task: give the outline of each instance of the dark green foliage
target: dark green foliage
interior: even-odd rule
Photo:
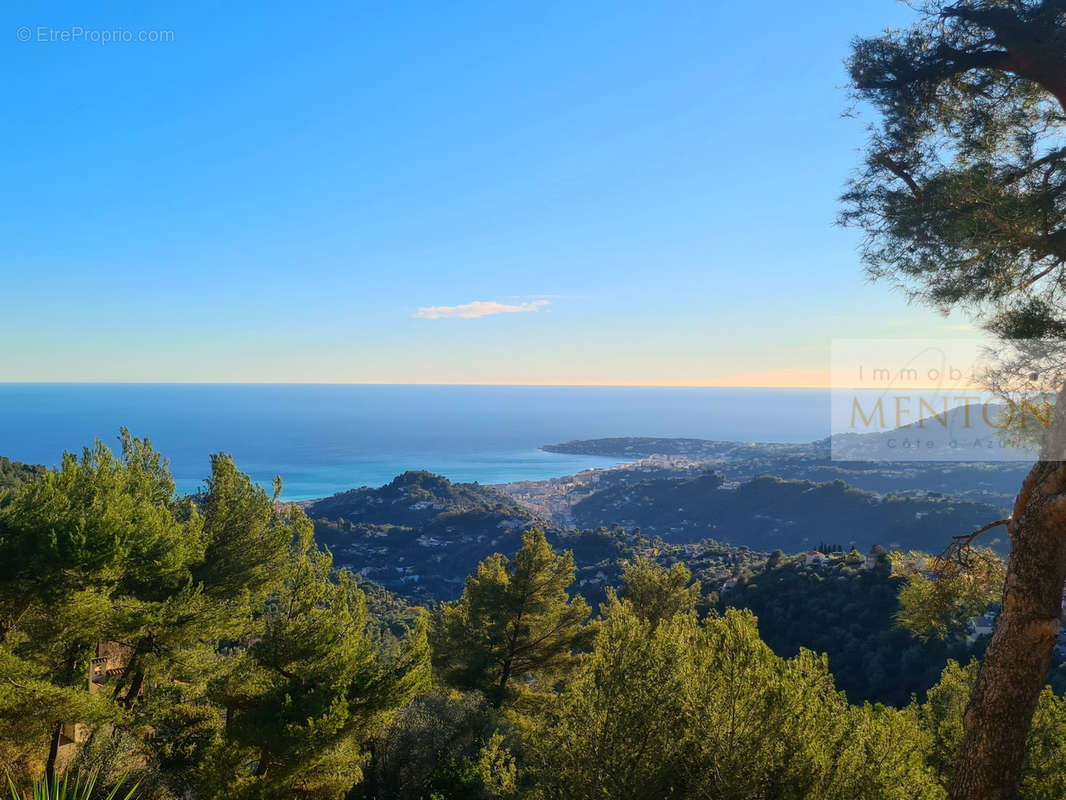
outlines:
[[[495,505],[467,506],[465,511],[427,508],[411,511],[406,499],[394,505],[377,492],[385,490],[362,490],[362,505],[348,505],[347,516],[336,519],[315,518],[316,540],[330,547],[338,564],[357,570],[367,581],[379,584],[387,590],[429,605],[458,598],[468,575],[473,572],[481,561],[496,553],[512,557],[522,544],[522,532],[535,524],[544,529],[552,547],[573,552],[578,571],[579,590],[593,605],[603,599],[604,586],[618,579],[622,563],[640,549],[655,544],[650,540],[615,527],[590,530],[565,530],[536,521],[529,512]],[[316,514],[317,503],[309,509]],[[485,494],[488,503],[494,495]],[[396,519],[385,524],[382,519]]]
[[[453,483],[446,478],[426,471],[407,471],[379,489],[363,488],[350,490],[310,504],[308,510],[309,516],[335,520],[341,518],[352,519],[358,517],[361,522],[372,524],[400,524],[423,523],[443,513],[455,514],[483,510],[522,517],[529,516],[519,505],[505,495],[493,489],[475,484]]]
[[[263,634],[208,688],[208,697],[226,711],[225,745],[216,762],[216,785],[227,786],[216,797],[269,798],[283,796],[298,787],[302,796],[328,798],[339,797],[362,778],[362,746],[389,715],[426,685],[429,676],[425,621],[421,620],[394,663],[384,663],[377,655],[367,631],[366,601],[348,573],[333,574],[331,558],[315,547],[308,520],[297,518],[293,561],[283,587],[265,608]],[[254,764],[250,775],[243,769],[245,764]]]
[[[839,481],[820,484],[764,476],[733,489],[720,489],[721,479],[713,474],[694,479],[662,479],[601,491],[575,505],[574,518],[580,525],[593,526],[609,520],[638,526],[647,534],[656,534],[671,542],[695,542],[708,537],[736,545],[742,544],[765,551],[779,548],[792,553],[805,548],[827,536],[827,526],[841,547],[857,546],[865,551],[878,544],[895,549],[934,549],[952,535],[966,533],[1003,514],[1002,509],[988,504],[956,499],[894,496],[884,497],[852,488]]]
[[[25,776],[56,768],[61,733],[75,722],[93,733],[78,755],[113,774],[115,763],[135,768],[154,797],[271,798],[284,796],[299,786],[303,797],[336,798],[359,780],[363,743],[429,680],[425,618],[387,655],[373,643],[363,596],[350,575],[333,572],[330,557],[315,546],[311,523],[297,510],[281,509],[224,455],[214,457],[207,493],[197,501],[176,497],[166,463],[148,442],[123,433],[120,457],[100,444],[23,485],[0,510],[0,562],[10,566],[0,576],[0,761],[8,770]],[[103,648],[122,660],[122,667],[94,674],[92,693],[88,691],[89,662]]]
[[[1056,411],[1038,461],[1026,479],[1011,517],[1011,550],[1002,609],[965,717],[965,730],[949,792],[955,800],[1013,797],[1019,793],[1030,725],[1047,673],[1060,612],[1060,597],[1066,570],[1061,559],[1048,555],[1063,551],[1062,520],[1045,509],[1060,507],[1065,492],[1062,471],[1063,374],[1061,344],[1066,337],[1066,14],[1062,0],[931,0],[913,5],[918,15],[910,26],[855,41],[848,69],[856,98],[876,111],[863,164],[844,197],[842,221],[864,231],[863,257],[871,277],[889,279],[918,299],[945,311],[963,309],[1002,340],[997,368],[985,379],[1002,396],[1057,392]],[[1020,443],[1030,436],[1006,436]]]
[[[497,728],[507,725],[502,715],[478,692],[462,694],[453,692],[424,694],[400,711],[390,729],[372,743],[372,761],[367,770],[367,777],[354,794],[354,798],[389,798],[393,800],[420,800],[431,797],[447,800],[473,800],[495,796],[490,789],[499,782],[486,757],[498,746]]]
[[[363,571],[364,576],[389,590],[427,599],[454,599],[461,590],[463,581],[479,562],[494,552],[514,553],[521,544],[521,530],[534,523],[533,515],[499,492],[476,484],[458,484],[424,471],[404,473],[380,489],[363,488],[342,493],[309,505],[308,514],[315,519],[316,539],[334,551],[337,562]]]
[[[612,600],[590,656],[580,666],[566,690],[555,697],[533,726],[529,751],[536,797],[571,800],[620,797],[644,800],[709,797],[736,800],[820,798],[826,800],[939,798],[940,793],[921,757],[923,741],[915,711],[849,706],[835,690],[824,661],[806,650],[788,662],[777,657],[760,641],[752,615],[734,610],[700,623],[694,615],[678,615],[655,626],[639,617],[627,602]]]
[[[165,464],[147,441],[136,439],[123,430],[121,457],[117,458],[99,442],[79,458],[67,453],[60,467],[23,486],[0,511],[0,563],[11,566],[0,574],[0,654],[9,676],[22,678],[0,690],[0,719],[9,720],[12,708],[33,709],[12,723],[19,736],[3,739],[16,750],[4,754],[4,760],[28,768],[42,763],[63,722],[117,720],[141,693],[149,665],[162,679],[172,675],[174,648],[195,650],[215,621],[232,610],[204,607],[202,588],[189,584],[189,567],[204,555],[200,518],[188,503],[173,501],[173,485]],[[100,640],[129,643],[129,667],[108,690],[109,695],[86,696],[87,666]]]
[[[977,677],[978,664],[973,660],[964,667],[952,659],[945,667],[937,684],[929,690],[927,700],[921,707],[922,726],[931,737],[926,759],[943,785],[948,786],[962,740],[963,730],[962,720],[970,694]],[[1041,694],[1028,738],[1026,762],[1019,800],[1058,800],[1066,795],[1066,701],[1047,687]]]
[[[968,547],[964,559],[931,559],[915,554],[893,554],[893,563],[906,580],[899,592],[900,610],[897,615],[898,625],[923,638],[935,637],[946,638],[958,635],[965,631],[970,622],[1000,603],[1006,570],[1003,558],[987,548]]]
[[[637,615],[655,625],[678,614],[689,614],[694,612],[700,597],[700,581],[690,583],[692,574],[680,561],[668,569],[661,567],[654,562],[641,558],[627,565],[622,574],[621,597],[631,605]]]
[[[577,589],[594,606],[603,600],[605,586],[619,582],[622,563],[645,549],[664,548],[663,538],[680,543],[727,537],[758,549],[805,550],[832,533],[839,549],[849,549],[853,538],[866,551],[866,539],[892,544],[940,543],[951,533],[959,533],[1004,512],[999,506],[935,493],[891,496],[882,504],[876,495],[856,491],[838,482],[824,484],[763,478],[732,490],[718,490],[719,480],[712,475],[689,477],[687,469],[663,470],[660,479],[646,479],[644,471],[605,470],[598,485],[602,487],[576,506],[577,520],[597,527],[574,531],[536,520],[529,512],[500,504],[500,493],[475,485],[453,484],[427,473],[407,473],[381,489],[361,489],[309,505],[312,516],[325,509],[337,518],[315,517],[316,539],[330,547],[338,564],[348,566],[392,592],[426,604],[458,598],[466,576],[493,552],[511,556],[521,544],[521,530],[534,524],[544,527],[552,547],[574,551]],[[887,481],[898,471],[899,487],[915,493],[915,486],[942,474],[952,487],[968,475],[976,496],[998,497],[1004,466],[921,465],[916,476],[905,477],[914,465],[868,465]],[[787,467],[752,452],[742,457]],[[870,476],[861,464],[849,476]],[[424,499],[411,503],[410,491]],[[721,586],[701,576],[710,588]]]
[[[1066,323],[1062,315],[1066,285],[1066,148],[1062,146],[1063,108],[1066,103],[1066,31],[1060,2],[993,2],[964,5],[959,13],[948,13],[940,2],[924,4],[923,15],[912,28],[856,42],[849,66],[857,97],[878,111],[862,170],[844,196],[843,222],[861,228],[867,235],[863,255],[871,275],[892,278],[917,297],[944,309],[959,305],[986,313],[988,327],[1007,338],[1065,337]]]
[[[20,485],[37,479],[45,473],[46,468],[40,465],[32,465],[14,461],[0,455],[0,499],[5,490],[17,489]]]
[[[78,750],[77,769],[95,770],[110,789],[129,771],[153,800],[271,800],[275,798],[487,800],[491,798],[717,797],[735,800],[822,798],[826,800],[935,798],[956,750],[960,704],[969,684],[949,670],[923,706],[906,705],[910,691],[922,694],[954,651],[942,643],[921,643],[892,627],[899,580],[888,575],[887,560],[867,571],[857,553],[841,553],[832,565],[809,570],[780,550],[767,554],[708,540],[688,549],[618,528],[575,532],[500,529],[496,540],[515,547],[477,563],[459,600],[441,606],[433,619],[401,597],[334,567],[332,555],[316,546],[313,522],[246,478],[226,455],[214,458],[207,492],[194,501],[176,497],[165,463],[147,442],[125,435],[120,457],[100,445],[23,485],[0,511],[0,553],[17,566],[0,575],[0,763],[20,777],[42,771],[57,723],[80,722],[91,734]],[[1025,800],[1048,800],[1063,789],[1062,702],[1048,692],[1034,728]],[[85,689],[87,661],[100,643],[124,642],[127,665],[91,696]],[[443,497],[452,485],[411,472],[389,490],[409,499],[412,491]],[[737,578],[724,601],[759,611],[714,611],[693,573],[710,589]],[[603,619],[589,622],[590,606],[574,589],[604,599]],[[456,503],[485,501],[476,487],[456,490]],[[902,710],[853,704],[868,697],[900,704]],[[456,514],[496,513],[470,507]],[[431,662],[440,682],[431,689]]]
[[[420,616],[427,610],[423,607],[411,604],[407,599],[397,595],[372,582],[360,580],[358,585],[363,593],[366,601],[370,625],[375,639],[379,640],[383,648],[388,649],[396,646],[415,624]]]
[[[497,554],[482,562],[474,575],[469,577],[461,599],[443,607],[433,623],[433,663],[443,680],[454,687],[483,691],[497,706],[527,692],[548,692],[573,665],[578,651],[592,633],[585,625],[591,609],[581,596],[571,598],[566,591],[574,579],[573,553],[555,555],[541,530],[533,528],[523,536],[523,546],[512,560]]]
[[[971,651],[964,642],[936,640],[924,641],[897,627],[898,595],[905,579],[891,576],[888,561],[870,570],[849,565],[844,561],[823,567],[806,567],[796,558],[775,569],[748,578],[723,597],[723,604],[751,609],[759,619],[760,636],[779,655],[789,657],[804,647],[828,655],[829,665],[837,684],[852,702],[876,701],[903,707],[915,695],[922,696],[936,681],[948,658],[967,659]]]

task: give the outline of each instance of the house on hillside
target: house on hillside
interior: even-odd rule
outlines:
[[[975,641],[980,637],[986,635],[991,635],[994,629],[996,614],[992,611],[982,616],[977,618],[970,623],[968,632],[967,641],[971,643]]]
[[[829,557],[819,551],[809,551],[805,557],[805,566],[821,566],[829,561]]]
[[[865,567],[868,561],[868,557],[854,549],[846,555],[846,561],[847,565]]]
[[[114,690],[108,684],[124,675],[133,651],[132,647],[116,642],[97,641],[95,656],[89,660],[87,689],[90,696]],[[57,773],[64,773],[77,754],[78,747],[88,739],[92,729],[87,725],[75,722],[69,722],[62,725],[58,741],[56,763]]]

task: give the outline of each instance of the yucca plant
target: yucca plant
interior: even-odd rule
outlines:
[[[81,775],[75,775],[72,783],[69,775],[51,781],[46,777],[39,780],[32,786],[32,793],[21,793],[8,774],[8,783],[11,793],[12,800],[91,800],[98,776],[94,770],[83,780]],[[120,800],[121,782],[107,794],[105,800]],[[121,796],[121,800],[132,800],[138,784],[134,784],[125,795]]]

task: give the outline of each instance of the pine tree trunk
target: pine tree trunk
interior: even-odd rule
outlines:
[[[1063,585],[1066,580],[1066,463],[1059,461],[1040,461],[1031,469],[1018,496],[1009,528],[1011,551],[1001,611],[964,717],[964,738],[949,794],[952,800],[1013,800],[1017,797],[1025,759],[1026,741],[1035,707],[1051,666],[1054,645],[1059,633]]]
[[[63,729],[63,722],[57,722],[54,727],[50,742],[48,754],[45,767],[45,776],[47,784],[50,788],[54,786],[56,781],[56,769],[58,758],[58,751]]]
[[[507,686],[510,679],[512,662],[509,658],[503,665],[500,679],[496,690],[496,694],[492,703],[495,708],[500,708],[506,696]]]
[[[134,674],[124,697],[120,702],[122,706],[128,709],[137,701],[143,687],[145,675],[144,669],[138,669]]]

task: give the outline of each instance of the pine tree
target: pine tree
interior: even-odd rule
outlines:
[[[591,609],[581,596],[571,599],[566,590],[574,580],[575,571],[572,552],[556,555],[540,529],[532,528],[523,535],[523,543],[513,561],[497,553],[480,563],[475,574],[469,577],[461,599],[442,608],[433,628],[433,655],[436,668],[447,683],[460,688],[481,690],[498,706],[518,691],[517,686],[531,679],[542,688],[549,687],[574,664],[575,651],[587,643],[590,633],[585,624]]]
[[[268,603],[262,637],[238,657],[226,675],[213,682],[207,695],[225,710],[224,742],[209,756],[211,776],[203,796],[248,800],[293,796],[325,799],[340,797],[361,779],[365,742],[386,725],[394,712],[427,685],[430,676],[425,618],[415,626],[396,660],[388,664],[381,658],[368,633],[366,599],[349,572],[333,572],[331,556],[314,545],[311,522],[296,508],[292,513],[296,539],[290,571],[280,592]]]
[[[638,615],[627,601],[610,598],[591,655],[583,661],[564,691],[552,699],[531,725],[527,750],[533,779],[542,797],[572,800],[618,797],[651,800],[667,797],[712,797],[727,800],[805,800],[812,797],[821,800],[937,800],[943,795],[921,757],[925,740],[914,708],[900,711],[878,707],[851,707],[835,688],[824,658],[805,650],[789,661],[776,657],[758,637],[756,620],[750,613],[733,610],[701,622],[693,615],[677,615],[656,625]]]
[[[1066,17],[1062,0],[932,0],[914,5],[920,15],[911,27],[856,41],[849,71],[857,96],[877,111],[862,170],[846,192],[843,221],[865,231],[863,256],[871,276],[892,279],[918,299],[943,310],[961,307],[1006,342],[1039,338],[1039,361],[1024,353],[1015,367],[1023,387],[1039,377],[1042,389],[1059,392],[1043,453],[1021,488],[1008,526],[1011,553],[1002,610],[974,688],[951,794],[952,800],[979,800],[1015,796],[1021,778],[1028,730],[1051,664],[1053,646],[1060,627],[1061,596],[1066,575],[1066,470],[1066,376],[1061,367],[1062,345],[1066,337],[1066,149],[1063,144],[1066,103]]]
[[[117,457],[99,441],[79,458],[67,452],[58,469],[47,471],[18,490],[0,511],[0,562],[6,565],[0,577],[0,652],[12,673],[26,677],[0,696],[0,703],[33,710],[25,716],[40,723],[34,731],[23,725],[18,760],[30,770],[42,765],[49,775],[53,774],[63,725],[119,718],[117,703],[84,696],[89,662],[99,641],[119,640],[134,628],[159,630],[169,622],[160,619],[184,604],[179,599],[188,589],[188,567],[200,554],[198,522],[188,505],[174,502],[174,486],[166,464],[146,440],[136,439],[123,429],[121,455]],[[140,695],[139,685],[110,697],[120,702]]]
[[[280,484],[271,495],[237,470],[229,456],[214,456],[207,493],[197,498],[176,498],[166,462],[147,443],[124,432],[120,457],[99,443],[20,487],[0,512],[0,675],[0,760],[21,779],[55,771],[61,734],[76,722],[93,732],[79,752],[107,752],[108,767],[153,771],[155,784],[180,796],[259,798],[289,796],[298,785],[303,796],[333,798],[343,795],[361,777],[362,743],[427,682],[430,673],[426,621],[419,622],[397,655],[386,660],[372,643],[364,598],[350,574],[333,572],[331,557],[316,548],[312,525],[300,511],[276,504]],[[89,662],[101,642],[123,654],[123,670],[86,692]]]
[[[667,570],[656,562],[648,559],[639,558],[625,566],[622,575],[621,595],[630,602],[638,615],[655,625],[662,620],[671,618],[677,614],[685,614],[693,612],[700,597],[700,581],[690,582],[692,575],[683,563],[677,563]]]

